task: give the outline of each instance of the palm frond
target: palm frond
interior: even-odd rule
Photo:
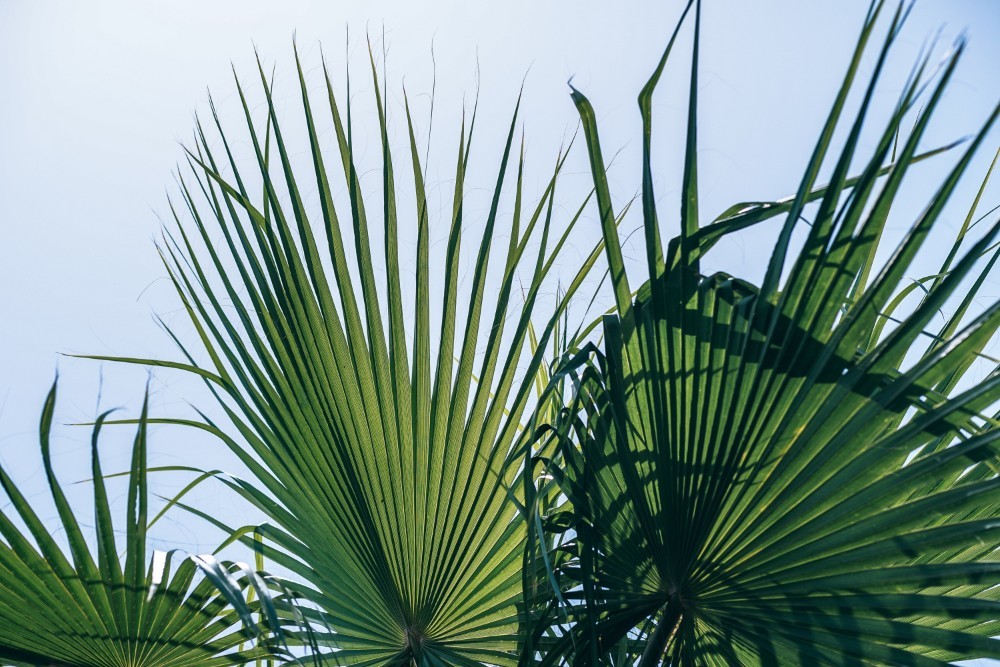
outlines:
[[[262,69],[261,83],[268,114],[261,128],[239,88],[257,168],[242,172],[216,114],[214,119],[225,154],[220,161],[201,126],[189,156],[193,175],[180,180],[186,213],[175,212],[178,230],[169,233],[160,252],[211,363],[201,368],[190,354],[185,362],[124,359],[197,373],[210,384],[236,431],[223,439],[252,472],[253,480],[230,485],[268,516],[259,530],[269,544],[268,559],[295,575],[295,591],[319,607],[314,630],[329,649],[323,659],[344,664],[513,664],[518,654],[524,526],[508,496],[517,471],[504,467],[560,313],[601,253],[596,247],[571,282],[533,345],[528,346],[530,318],[546,276],[580,213],[557,236],[553,219],[556,178],[565,158],[561,156],[536,206],[526,208],[522,182],[524,155],[515,149],[516,108],[497,165],[491,205],[476,245],[467,292],[459,287],[467,221],[464,199],[474,119],[458,133],[454,192],[445,257],[431,265],[427,195],[409,104],[405,106],[415,208],[407,213],[397,210],[399,179],[390,147],[386,111],[373,58],[371,72],[380,127],[383,259],[377,259],[371,245],[374,232],[356,161],[350,101],[342,104],[324,64],[323,107],[318,109],[295,54],[311,170],[298,173]],[[488,279],[495,237],[502,223],[500,204],[513,162],[517,163],[514,206],[497,288]],[[401,285],[399,227],[405,223],[418,230],[411,324]],[[335,158],[330,168],[320,126],[332,123]],[[312,178],[319,205],[306,205],[301,182]],[[521,302],[511,297],[519,267],[526,275]],[[337,206],[333,192],[345,186],[349,204]],[[250,171],[263,187],[260,197],[249,192]],[[440,302],[440,321],[431,323],[431,300]],[[443,293],[432,297],[431,283],[443,278]],[[222,435],[224,430],[207,421],[199,426]]]
[[[92,450],[97,553],[95,557],[53,471],[50,437],[57,392],[53,384],[42,413],[40,435],[44,468],[69,549],[68,556],[10,477],[0,467],[0,483],[28,532],[24,533],[7,513],[0,514],[0,657],[5,664],[75,667],[155,665],[159,667],[189,667],[238,665],[274,654],[263,645],[244,649],[259,636],[248,605],[245,617],[233,609],[210,578],[199,576],[199,566],[187,557],[177,564],[173,553],[155,552],[147,564],[146,530],[147,526],[146,410],[145,405],[133,445],[124,545],[117,540],[98,453],[98,438],[107,413],[100,417],[93,429]],[[226,582],[238,596],[243,592],[235,572],[220,563],[216,582]]]
[[[923,299],[910,313],[889,315],[912,262],[998,114],[995,110],[879,272],[872,263],[892,206],[963,49],[962,42],[929,78],[926,58],[918,64],[860,177],[848,177],[880,72],[906,18],[901,6],[894,14],[828,186],[816,185],[884,3],[874,1],[841,88],[794,198],[772,205],[738,204],[709,226],[699,227],[696,145],[699,3],[691,0],[695,34],[679,235],[662,251],[650,169],[651,95],[663,63],[639,98],[644,123],[643,210],[649,278],[633,298],[621,253],[593,109],[581,92],[572,91],[584,124],[618,311],[603,318],[603,345],[575,350],[554,376],[573,385],[560,416],[538,431],[532,462],[523,472],[534,481],[536,498],[563,498],[562,521],[540,522],[527,551],[550,592],[533,603],[550,623],[547,642],[533,646],[524,663],[676,665],[863,664],[943,665],[962,658],[1000,657],[999,595],[1000,435],[991,413],[1000,397],[1000,375],[994,369],[978,384],[962,381],[1000,325],[1000,302],[974,314],[969,307],[996,259],[997,222],[974,243],[963,243],[969,220],[942,271],[923,283]],[[699,259],[716,238],[774,215],[786,216],[760,287],[722,273],[702,275]],[[889,168],[885,168],[902,119],[920,98],[924,108]],[[928,331],[936,312],[954,297],[962,303],[938,332]],[[793,253],[792,237],[808,205],[812,222],[801,251]]]

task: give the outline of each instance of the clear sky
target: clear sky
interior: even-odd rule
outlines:
[[[279,106],[295,99],[291,38],[295,34],[312,82],[317,82],[320,42],[335,73],[342,71],[346,50],[358,79],[353,90],[366,97],[366,31],[380,59],[385,49],[395,138],[402,132],[401,81],[425,120],[433,71],[438,85],[430,171],[446,184],[462,100],[472,100],[480,76],[479,167],[469,178],[485,188],[521,82],[527,72],[523,122],[530,162],[541,176],[578,120],[565,83],[569,79],[591,98],[598,112],[607,157],[622,149],[611,175],[620,201],[637,190],[639,130],[636,96],[665,44],[682,4],[679,0],[600,2],[588,0],[521,0],[487,3],[434,0],[380,2],[223,0],[113,1],[0,0],[0,460],[36,494],[44,484],[37,453],[37,418],[47,388],[58,368],[62,389],[57,418],[62,422],[84,421],[95,416],[98,388],[103,383],[102,405],[138,409],[147,372],[63,357],[57,353],[123,354],[177,358],[174,347],[152,320],[153,313],[177,323],[182,317],[153,247],[181,148],[192,132],[194,111],[206,112],[206,87],[211,89],[231,127],[240,130],[230,62],[244,82],[255,81],[254,45],[267,67],[276,66]],[[705,0],[702,64],[700,166],[704,222],[736,201],[777,198],[793,192],[845,68],[869,1]],[[974,132],[1000,96],[1000,0],[919,0],[877,98],[876,117],[885,118],[922,44],[940,28],[939,54],[963,30],[971,38],[967,54],[925,143],[928,148]],[[687,62],[685,40],[655,102],[658,193],[668,211],[678,190]],[[155,429],[153,463],[229,468],[234,464],[221,446],[177,430]],[[769,248],[758,235],[746,235],[718,249],[712,268],[753,276]],[[184,398],[205,399],[191,379],[157,371],[151,383],[154,412],[173,415],[184,408]],[[945,250],[1000,139],[994,130],[939,229]],[[919,169],[893,228],[906,227],[953,158]],[[82,480],[87,432],[67,425],[57,431],[65,479]],[[212,532],[177,519],[163,530],[165,537],[195,551],[219,542]],[[599,228],[591,217],[574,240],[566,267],[598,238]],[[108,459],[124,465],[125,433],[108,437]],[[216,488],[198,492],[224,512],[235,512],[235,504]],[[569,164],[570,173],[586,174],[585,155],[579,150]],[[153,485],[166,494],[181,482],[165,476]],[[374,148],[378,137],[361,124],[361,143]],[[985,209],[1000,202],[997,183],[986,192]],[[999,296],[995,279],[984,292],[984,300]],[[674,217],[665,215],[666,236],[676,233]],[[377,150],[366,153],[370,167],[377,165]]]

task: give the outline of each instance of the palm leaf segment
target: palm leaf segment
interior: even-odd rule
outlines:
[[[0,483],[29,533],[24,535],[7,513],[0,514],[0,659],[4,664],[49,665],[64,667],[202,667],[240,665],[269,653],[261,648],[241,650],[255,636],[208,577],[196,582],[199,568],[188,558],[173,570],[170,555],[158,553],[147,567],[146,554],[147,493],[146,478],[146,427],[145,408],[134,443],[128,493],[128,520],[125,532],[124,565],[120,559],[97,450],[98,436],[106,414],[99,419],[93,433],[93,468],[97,553],[95,559],[53,471],[49,439],[57,391],[54,385],[44,406],[40,430],[44,467],[71,554],[69,559],[5,471],[0,467]]]
[[[571,625],[554,632],[550,650],[526,657],[552,663],[564,657],[579,665],[609,661],[640,665],[867,664],[945,665],[951,659],[1000,656],[999,588],[1000,479],[996,476],[1000,438],[994,419],[978,417],[997,402],[1000,376],[995,370],[980,383],[956,392],[956,386],[998,328],[1000,303],[972,317],[969,307],[997,255],[990,247],[997,225],[963,254],[953,253],[914,310],[882,330],[904,275],[994,118],[972,142],[879,274],[866,286],[876,245],[901,182],[916,157],[916,146],[963,49],[960,43],[928,89],[923,111],[890,169],[884,169],[903,114],[915,104],[925,66],[918,66],[861,177],[846,179],[879,71],[906,15],[897,10],[828,188],[814,184],[882,3],[875,4],[865,24],[855,56],[796,197],[774,204],[740,205],[707,227],[698,227],[696,168],[697,8],[680,234],[662,255],[650,174],[650,97],[663,63],[639,98],[645,127],[643,207],[650,278],[633,301],[622,259],[592,107],[574,90],[587,137],[619,314],[605,317],[603,349],[584,350],[564,375],[575,383],[572,401],[543,439],[538,457],[555,479],[539,494],[564,494],[573,521],[553,522],[533,547],[560,591],[550,601]],[[699,258],[720,235],[779,214],[787,215],[760,288],[723,274],[700,275]],[[788,259],[791,234],[809,202],[811,224],[801,253]],[[925,336],[935,314],[955,294],[961,303],[939,332]],[[984,253],[992,256],[966,296],[957,291]]]
[[[555,175],[534,208],[522,213],[523,149],[519,160],[510,233],[498,288],[488,288],[487,271],[514,137],[516,113],[506,140],[466,297],[459,286],[463,234],[465,178],[474,123],[460,135],[450,227],[444,262],[432,271],[426,190],[408,103],[406,108],[415,208],[408,217],[396,211],[397,185],[378,77],[371,63],[381,130],[385,284],[376,279],[379,263],[371,250],[369,214],[355,162],[350,105],[340,107],[325,66],[324,113],[317,116],[300,65],[298,71],[313,183],[319,206],[307,207],[272,103],[270,85],[260,72],[269,115],[261,133],[240,90],[263,196],[253,199],[212,107],[226,156],[220,163],[199,125],[199,143],[190,156],[194,177],[181,185],[191,222],[169,237],[163,252],[169,272],[210,356],[211,367],[130,358],[126,361],[185,369],[206,378],[239,433],[228,435],[209,421],[194,424],[221,436],[254,473],[254,483],[232,482],[234,488],[269,516],[259,532],[273,546],[268,557],[297,576],[297,591],[319,607],[314,637],[334,648],[327,659],[347,664],[506,664],[516,659],[524,527],[507,495],[516,472],[504,468],[556,317],[542,330],[537,346],[526,345],[530,314],[555,255],[571,231],[572,221],[561,236],[551,234]],[[408,347],[397,232],[404,219],[417,230],[412,349]],[[319,130],[324,115],[331,123],[339,154],[334,171],[328,170]],[[443,281],[440,322],[431,325],[431,275]],[[517,268],[532,253],[522,293],[512,298]],[[570,297],[601,252],[596,248],[565,292]],[[346,212],[334,203],[339,171],[348,194]],[[354,238],[353,254],[347,251],[345,236]]]

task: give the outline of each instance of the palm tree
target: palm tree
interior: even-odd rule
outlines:
[[[979,290],[1000,254],[994,242],[1000,222],[971,244],[962,244],[974,220],[971,211],[942,270],[923,280],[920,304],[904,315],[900,304],[914,287],[900,288],[915,256],[998,114],[994,111],[883,267],[875,273],[874,255],[901,183],[918,156],[916,148],[962,53],[961,41],[926,84],[927,59],[918,64],[860,177],[847,178],[879,74],[906,16],[897,8],[841,153],[834,157],[830,185],[817,188],[817,179],[884,2],[873,2],[841,89],[795,196],[777,202],[736,205],[706,226],[699,225],[696,147],[699,3],[693,2],[694,42],[679,236],[662,246],[651,176],[651,97],[671,48],[638,98],[645,130],[642,199],[648,277],[634,295],[626,273],[592,105],[574,90],[588,145],[617,311],[602,318],[602,342],[570,349],[550,388],[551,400],[565,400],[556,418],[538,428],[525,472],[530,485],[528,570],[538,573],[529,602],[539,624],[523,655],[524,664],[731,665],[944,665],[953,660],[1000,655],[1000,553],[997,548],[1000,525],[1000,430],[995,429],[1000,368],[993,368],[979,384],[967,377],[1000,324],[1000,301],[974,312]],[[721,236],[777,216],[785,217],[760,286],[724,274],[703,275],[699,262]],[[899,137],[901,120],[918,104],[924,105],[908,137]],[[808,228],[801,252],[790,251],[791,236],[807,220]],[[958,305],[940,328],[930,329],[935,315],[947,303]]]
[[[98,453],[98,437],[107,412],[96,421],[92,442],[97,555],[96,560],[53,470],[50,437],[57,391],[54,384],[43,409],[40,430],[42,456],[47,479],[69,548],[69,558],[6,472],[0,467],[0,483],[28,532],[23,532],[6,512],[0,514],[0,653],[2,664],[66,667],[226,667],[274,655],[264,644],[247,648],[257,637],[254,619],[238,614],[231,605],[239,591],[234,571],[219,563],[204,563],[213,576],[197,579],[200,569],[195,560],[186,558],[173,569],[170,554],[157,551],[147,566],[146,552],[147,522],[146,412],[145,405],[133,445],[124,545],[118,545]],[[244,605],[248,614],[260,605]],[[124,562],[117,552],[123,546]]]

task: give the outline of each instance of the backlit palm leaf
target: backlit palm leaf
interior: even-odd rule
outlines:
[[[524,656],[525,662],[702,665],[878,664],[941,665],[959,658],[1000,656],[1000,553],[1000,480],[997,476],[1000,432],[984,414],[1000,399],[1000,375],[994,370],[979,383],[958,384],[998,328],[1000,302],[972,315],[968,310],[995,258],[996,224],[963,253],[953,253],[916,308],[885,325],[910,264],[995,118],[993,114],[877,275],[869,272],[891,205],[962,50],[960,42],[924,92],[922,113],[884,178],[879,180],[904,114],[916,105],[926,67],[919,65],[859,179],[846,179],[879,71],[905,17],[897,10],[841,155],[834,162],[831,185],[811,194],[882,3],[873,3],[848,74],[795,197],[776,204],[739,205],[705,228],[698,223],[695,121],[699,6],[694,3],[695,42],[679,235],[662,251],[650,169],[650,98],[663,62],[639,98],[644,122],[643,209],[649,279],[633,300],[625,271],[592,107],[574,90],[586,132],[618,312],[603,319],[603,344],[581,350],[560,372],[575,388],[562,415],[541,431],[535,460],[549,475],[539,480],[538,497],[567,500],[566,506],[537,519],[540,528],[529,547],[529,560],[546,560],[554,591],[532,603],[548,613],[549,636]],[[702,275],[698,260],[717,236],[779,214],[786,216],[760,287],[722,274]],[[951,318],[927,337],[929,324],[985,255],[992,256]],[[792,233],[810,201],[808,234],[798,255],[789,252]]]
[[[385,260],[377,260],[370,246],[370,219],[355,163],[350,104],[341,105],[324,68],[323,111],[317,109],[299,67],[300,91],[312,169],[295,172],[265,77],[260,78],[268,104],[265,128],[256,125],[240,88],[263,196],[251,195],[216,116],[225,152],[221,161],[199,127],[199,145],[190,154],[195,177],[182,185],[187,218],[162,249],[169,272],[210,356],[212,367],[133,359],[127,361],[185,369],[205,377],[238,431],[228,435],[211,423],[196,424],[222,437],[252,471],[255,480],[231,485],[271,519],[259,531],[271,546],[267,557],[295,574],[301,593],[322,610],[314,629],[329,646],[328,659],[349,664],[506,664],[516,661],[524,527],[507,495],[517,472],[504,467],[557,316],[542,329],[537,346],[527,346],[529,319],[543,282],[576,217],[559,238],[552,231],[555,175],[535,208],[522,210],[522,160],[518,161],[514,207],[498,288],[487,288],[487,271],[500,218],[501,193],[513,158],[514,119],[497,166],[493,197],[465,292],[459,283],[465,216],[463,201],[472,130],[463,127],[458,140],[453,206],[445,258],[432,267],[425,187],[408,106],[407,118],[415,207],[408,215],[396,210],[397,183],[378,78],[371,63],[381,130],[383,199],[378,202]],[[404,224],[417,231],[413,325],[405,319],[397,227]],[[431,274],[444,282],[439,322],[431,323]],[[329,164],[318,125],[331,123],[335,154]],[[569,299],[601,251],[595,249],[566,290]],[[319,203],[308,207],[301,192],[301,179],[312,179]],[[512,298],[518,267],[527,265],[523,291]],[[349,205],[336,207],[332,192],[346,186]],[[385,284],[375,277],[384,267]]]
[[[202,667],[238,665],[270,654],[263,648],[242,650],[255,635],[208,577],[195,581],[200,568],[187,557],[174,569],[169,555],[158,551],[148,565],[146,556],[147,489],[145,408],[134,443],[128,493],[128,517],[125,531],[124,564],[120,558],[97,450],[99,433],[106,414],[99,419],[93,433],[93,468],[97,547],[96,560],[53,472],[49,438],[57,392],[54,385],[45,403],[41,423],[41,444],[44,467],[69,548],[69,559],[4,470],[0,467],[0,483],[30,535],[22,533],[9,514],[0,513],[0,662],[5,664],[46,665],[61,667]],[[231,587],[237,584],[225,568],[219,574]]]

